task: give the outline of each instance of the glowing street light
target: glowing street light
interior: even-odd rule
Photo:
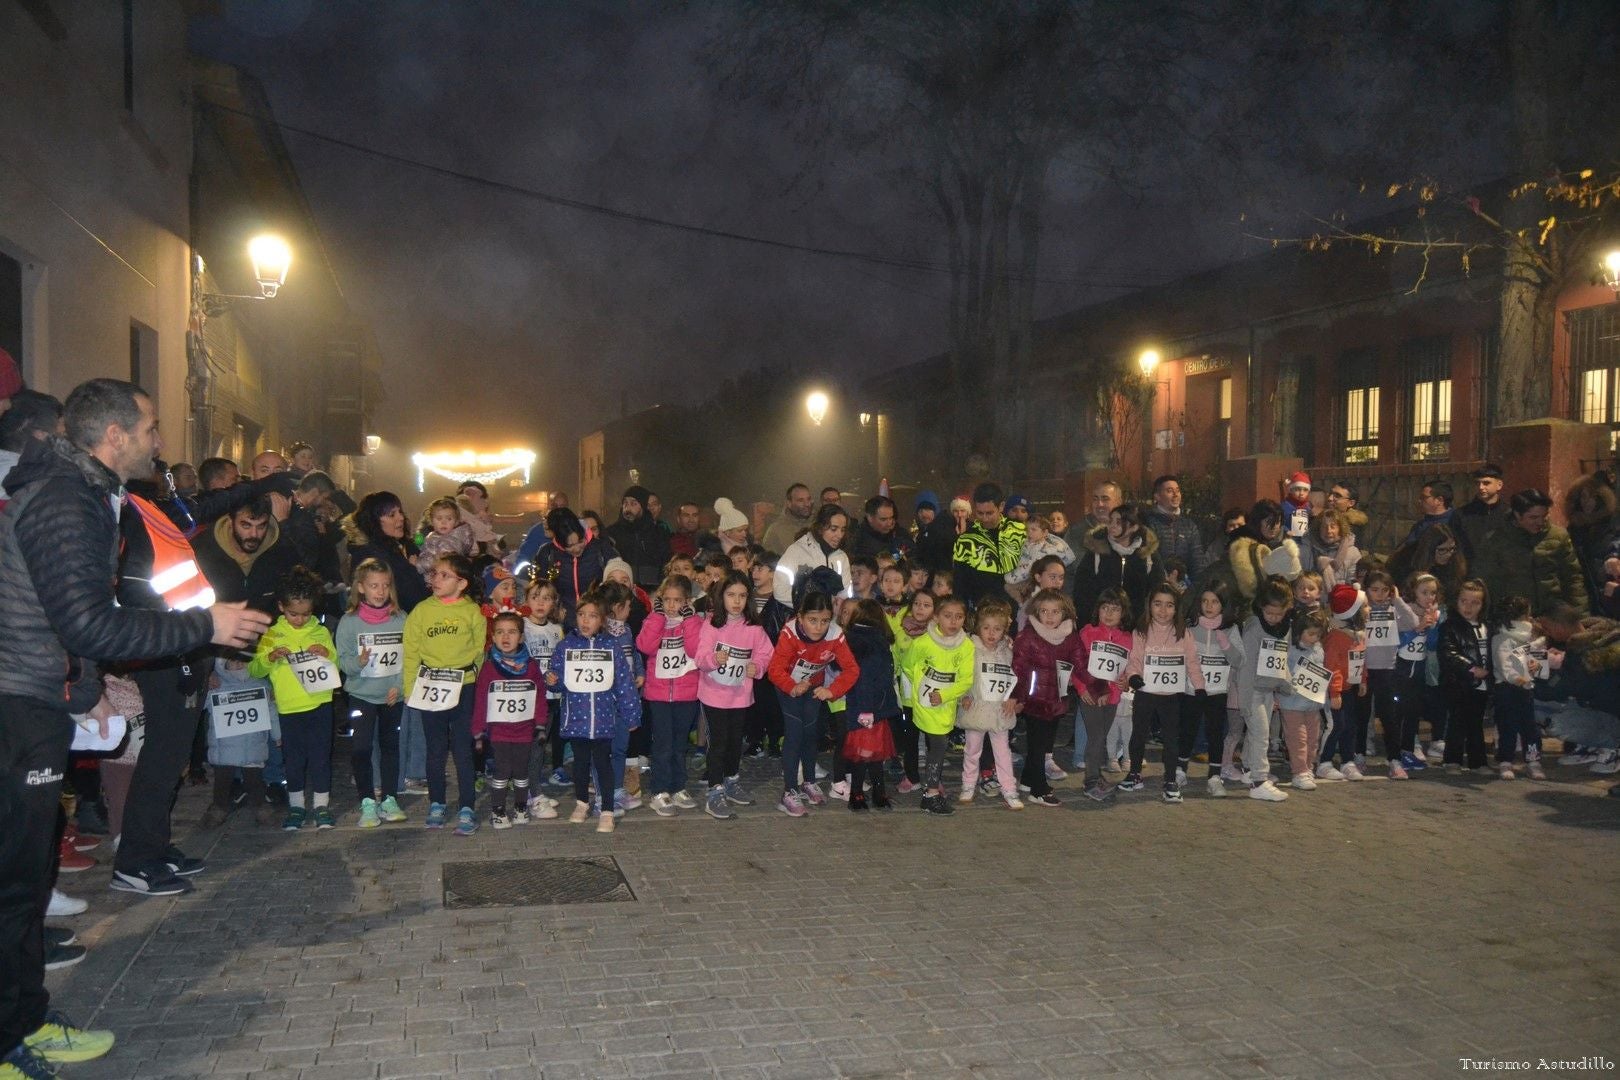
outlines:
[[[1157,350],[1149,348],[1142,351],[1138,358],[1138,365],[1143,377],[1150,377],[1160,363],[1161,357]]]
[[[1620,249],[1608,251],[1603,260],[1605,281],[1606,285],[1617,293],[1617,299],[1620,299]]]
[[[278,290],[285,282],[291,259],[290,248],[284,240],[276,236],[267,234],[254,237],[249,244],[249,256],[252,264],[254,277],[258,284],[262,296],[266,299],[274,298]]]
[[[805,400],[805,407],[810,418],[815,425],[820,426],[825,418],[829,405],[829,399],[827,394],[818,390],[808,394]]]

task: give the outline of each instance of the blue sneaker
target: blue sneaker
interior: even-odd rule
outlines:
[[[563,768],[559,767],[550,776],[547,781],[547,786],[558,787],[566,787],[572,785],[572,780],[568,771]]]
[[[444,803],[431,803],[429,809],[425,823],[425,827],[429,829],[442,829],[445,823],[446,815],[446,808]]]
[[[470,836],[478,830],[479,826],[475,812],[469,808],[463,808],[459,811],[457,824],[454,830],[455,835],[462,836]]]
[[[1422,771],[1428,767],[1426,762],[1420,757],[1410,751],[1403,751],[1400,756],[1400,760],[1403,767],[1407,772]]]

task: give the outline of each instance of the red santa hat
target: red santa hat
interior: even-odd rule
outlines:
[[[1290,491],[1297,487],[1304,487],[1308,492],[1312,485],[1310,477],[1306,472],[1300,471],[1293,474],[1290,478],[1287,486]]]
[[[1348,584],[1342,584],[1334,587],[1329,594],[1329,605],[1333,618],[1337,621],[1347,623],[1352,620],[1365,604],[1366,598],[1365,593],[1355,586]]]

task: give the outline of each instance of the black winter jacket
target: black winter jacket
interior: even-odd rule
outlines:
[[[300,555],[279,531],[279,526],[272,521],[260,549],[246,574],[224,545],[230,542],[231,521],[223,518],[192,541],[198,563],[220,601],[245,601],[248,606],[274,616],[279,613],[275,593],[282,578],[295,567],[301,565]]]
[[[1453,612],[1440,626],[1438,646],[1439,654],[1438,662],[1441,685],[1453,691],[1484,690],[1489,688],[1491,667],[1488,625],[1470,623]],[[1475,680],[1469,669],[1478,666],[1486,670],[1487,676],[1483,683]],[[1476,626],[1482,627],[1483,631],[1476,631]]]
[[[0,693],[30,697],[67,711],[85,712],[99,700],[102,691],[95,661],[127,661],[178,656],[207,645],[213,634],[211,615],[204,608],[175,613],[122,606],[115,602],[122,486],[112,471],[62,437],[30,442],[5,484],[12,500],[0,514],[0,670]]]

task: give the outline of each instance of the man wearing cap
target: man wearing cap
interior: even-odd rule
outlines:
[[[1031,505],[1028,499],[1020,494],[1014,494],[1009,496],[1003,506],[1003,514],[1009,519],[1026,525],[1031,513]]]
[[[1502,467],[1497,464],[1488,462],[1472,473],[1477,496],[1457,511],[1455,516],[1464,553],[1470,559],[1484,549],[1490,536],[1510,519],[1507,501],[1501,497],[1504,485]]]
[[[1298,542],[1303,542],[1309,531],[1311,508],[1310,496],[1311,480],[1307,473],[1301,471],[1293,474],[1289,479],[1285,496],[1282,502],[1284,535]]]
[[[661,580],[663,568],[671,556],[669,535],[646,513],[646,506],[651,494],[646,488],[636,485],[626,489],[621,501],[621,513],[619,519],[603,530],[606,538],[611,541],[618,553],[631,567],[633,583],[645,589],[655,589]]]
[[[923,490],[917,495],[914,508],[913,542],[912,555],[914,562],[932,572],[950,569],[953,557],[952,552],[957,534],[952,516],[941,514],[937,495],[932,490]]]
[[[1167,474],[1156,478],[1153,483],[1153,503],[1143,514],[1143,520],[1159,538],[1159,554],[1161,559],[1178,558],[1188,567],[1191,578],[1196,579],[1206,566],[1202,541],[1197,525],[1182,514],[1182,494],[1177,475]]]

